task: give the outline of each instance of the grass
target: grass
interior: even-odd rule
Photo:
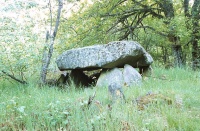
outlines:
[[[194,72],[188,69],[173,69],[167,70],[159,68],[154,70],[152,77],[145,77],[141,86],[129,87],[124,87],[124,92],[127,100],[126,104],[118,101],[111,105],[111,101],[108,92],[108,88],[96,88],[76,89],[72,86],[65,89],[51,88],[47,86],[40,88],[34,83],[24,86],[16,84],[11,84],[2,80],[0,86],[0,130],[56,130],[87,131],[93,130],[97,131],[108,130],[110,131],[125,130],[141,131],[146,130],[159,131],[163,130],[168,131],[178,130],[182,131],[196,131],[200,130],[199,122],[200,124],[200,72]],[[163,99],[144,105],[144,109],[140,110],[135,102],[136,99],[145,95],[149,92],[157,93],[172,100],[172,104],[167,104]],[[87,105],[88,99],[96,90],[96,96],[92,104],[88,107]]]

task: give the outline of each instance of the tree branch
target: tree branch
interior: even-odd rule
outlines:
[[[22,84],[28,84],[26,81],[20,80],[15,77],[12,75],[11,75],[8,73],[4,71],[1,72],[3,73],[16,81]]]
[[[96,95],[96,90],[93,95],[94,96],[89,96],[88,102],[87,106],[89,107],[92,103]]]
[[[133,32],[136,27],[140,24],[142,25],[142,22],[145,17],[146,19],[146,17],[151,15],[151,16],[159,18],[163,18],[163,16],[155,12],[154,10],[158,10],[156,11],[160,12],[163,10],[159,8],[155,8],[155,5],[157,5],[157,3],[154,3],[149,6],[145,5],[144,5],[141,3],[142,1],[139,2],[135,0],[133,0],[134,3],[141,7],[142,8],[131,8],[131,9],[127,11],[123,11],[122,13],[110,14],[103,15],[100,17],[108,17],[112,16],[111,17],[115,16],[119,18],[118,19],[117,22],[112,25],[114,26],[112,26],[106,31],[109,32],[120,23],[122,23],[126,20],[132,16],[135,16],[133,20],[132,21],[131,26],[129,25],[126,27],[119,30],[123,30],[127,28],[128,26],[129,30],[130,31],[126,31],[125,35],[120,38],[121,39],[125,39],[125,37],[128,37],[129,33]],[[132,26],[134,22],[135,20],[135,26]]]
[[[186,17],[190,17],[191,15],[189,13],[189,0],[184,0],[183,6],[184,8],[184,13]]]
[[[136,28],[142,28],[146,29],[147,28],[153,31],[162,36],[168,37],[168,35],[164,33],[158,31],[154,28],[149,26],[139,26]]]
[[[60,22],[61,10],[63,6],[63,1],[62,0],[58,0],[59,4],[59,7],[57,13],[58,11],[57,16],[56,23],[53,34],[53,40],[55,40],[55,39],[59,25]]]

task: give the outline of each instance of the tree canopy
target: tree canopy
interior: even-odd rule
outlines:
[[[50,66],[50,69],[56,70],[56,66],[54,62],[58,54],[68,49],[87,46],[97,44],[106,44],[111,41],[126,40],[131,40],[138,41],[153,57],[156,62],[160,65],[178,67],[190,66],[195,70],[200,68],[200,32],[200,0],[118,0],[114,0],[110,1],[106,0],[72,0],[63,2],[63,8],[60,20],[60,24],[55,42],[55,48]],[[33,1],[9,0],[0,2],[2,6],[0,10],[2,13],[0,20],[1,36],[0,34],[1,44],[0,48],[1,52],[0,59],[1,64],[0,65],[1,69],[7,71],[24,79],[24,72],[28,77],[39,73],[42,59],[42,53],[44,48],[49,46],[45,41],[45,37],[47,30],[54,30],[50,27],[54,27],[56,17],[58,2],[54,0],[50,1]]]
[[[61,39],[65,39],[68,47],[80,47],[95,44],[105,44],[110,41],[117,40],[135,40],[140,42],[146,49],[152,53],[156,60],[158,60],[162,63],[173,63],[174,66],[180,67],[191,62],[193,63],[193,68],[195,69],[199,67],[199,59],[198,61],[199,53],[199,31],[198,33],[199,25],[199,1],[197,0],[193,1],[185,0],[184,1],[180,0],[176,1],[170,0],[119,0],[109,1],[104,0],[100,1],[93,1],[92,5],[86,2],[81,4],[81,6],[78,11],[74,12],[72,16],[62,23],[63,30],[60,35]],[[195,45],[193,41],[193,37],[197,37]]]

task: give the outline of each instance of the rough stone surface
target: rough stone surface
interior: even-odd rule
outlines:
[[[114,83],[118,83],[119,85],[123,85],[123,75],[121,70],[117,68],[114,68],[114,69],[102,71],[98,80],[97,81],[96,86],[99,87],[107,87],[112,84]]]
[[[120,83],[114,82],[116,83],[111,83],[108,87],[109,93],[110,93],[113,100],[114,101],[118,98],[123,98],[125,101],[125,96],[123,92],[122,85],[118,84]]]
[[[131,86],[138,85],[142,84],[142,78],[138,71],[131,66],[127,64],[122,69],[116,68],[110,70],[104,71],[103,70],[98,80],[97,81],[96,86],[99,87],[106,87],[113,84],[114,83],[122,86],[126,85],[127,86]]]
[[[134,67],[145,67],[150,65],[153,61],[152,57],[148,54],[140,44],[134,41],[115,41],[107,44],[101,45],[87,46],[89,47],[79,48],[73,49],[66,51],[59,56],[58,57],[56,61],[57,65],[60,70],[70,70],[75,69],[90,70],[102,68],[109,68],[122,67],[126,64],[128,64]]]
[[[124,66],[123,74],[124,82],[124,84],[127,86],[141,85],[142,83],[142,77],[136,69],[135,69],[131,66],[127,64]]]

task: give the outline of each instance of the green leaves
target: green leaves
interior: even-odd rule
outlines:
[[[12,73],[12,75],[19,75],[22,73],[32,74],[37,71],[37,69],[40,63],[40,52],[43,45],[44,39],[45,24],[47,13],[45,15],[44,1],[39,2],[33,1],[21,1],[17,0],[11,1],[2,1],[0,2],[2,6],[1,10],[2,14],[0,17],[0,33],[1,33],[0,37],[1,41],[0,50],[0,61],[1,61],[0,65],[1,69]]]

